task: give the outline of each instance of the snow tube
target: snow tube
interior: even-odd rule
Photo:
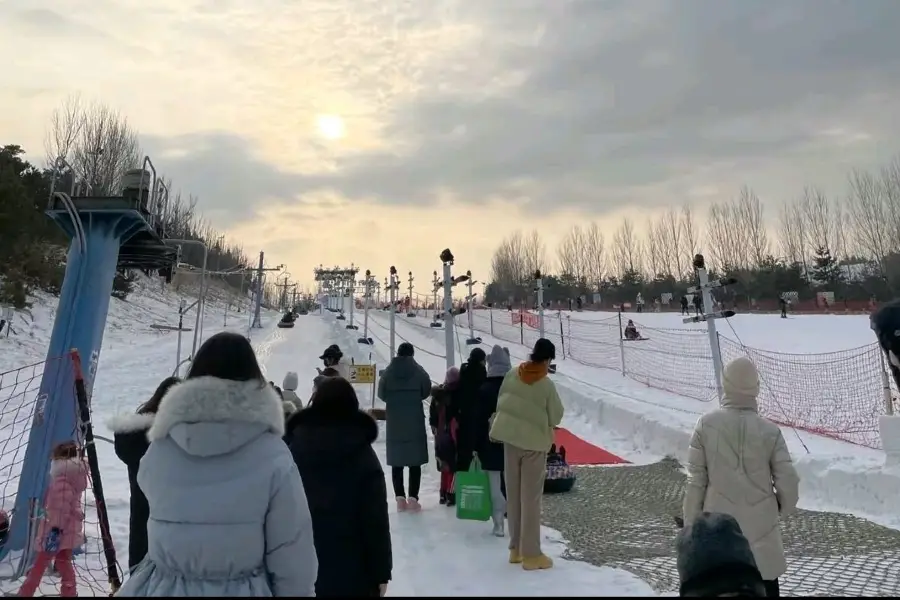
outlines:
[[[292,328],[295,326],[294,322],[290,321],[289,322],[281,321],[277,324],[277,327],[282,328]]]
[[[577,477],[572,468],[563,461],[551,458],[548,462],[546,476],[543,489],[543,493],[548,494],[564,493],[572,490],[575,484]]]

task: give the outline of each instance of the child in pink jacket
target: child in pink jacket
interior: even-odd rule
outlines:
[[[65,442],[55,448],[51,459],[50,480],[44,503],[44,514],[37,528],[38,555],[19,592],[20,597],[33,597],[48,567],[54,563],[61,577],[60,597],[73,597],[77,596],[76,577],[72,560],[72,551],[84,543],[84,515],[83,497],[88,485],[88,470],[74,442]]]

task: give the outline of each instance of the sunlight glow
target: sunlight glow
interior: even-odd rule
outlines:
[[[330,140],[336,140],[344,137],[346,132],[345,125],[343,119],[336,115],[319,115],[316,119],[316,128],[319,134],[323,137]]]

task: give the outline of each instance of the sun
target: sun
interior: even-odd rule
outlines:
[[[316,117],[316,128],[319,134],[323,137],[330,140],[336,140],[344,137],[346,132],[345,124],[342,118],[336,115],[323,114]]]

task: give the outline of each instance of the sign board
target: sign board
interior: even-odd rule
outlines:
[[[7,321],[12,321],[16,312],[12,306],[9,306],[4,308],[0,317]]]
[[[352,384],[374,384],[376,375],[376,370],[375,365],[351,365],[349,368],[349,379]]]

